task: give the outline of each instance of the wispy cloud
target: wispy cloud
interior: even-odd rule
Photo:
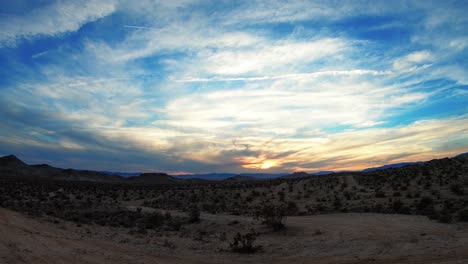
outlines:
[[[34,9],[21,16],[17,15],[0,17],[0,45],[15,45],[17,41],[23,38],[32,38],[39,35],[56,35],[68,32],[72,32],[78,30],[81,26],[85,24],[106,16],[115,11],[116,3],[107,0],[103,1],[88,0],[83,2],[64,1],[56,2],[44,7]]]
[[[223,77],[201,78],[192,78],[186,79],[176,80],[174,81],[184,83],[195,82],[207,82],[230,81],[262,81],[266,80],[289,79],[306,79],[315,78],[323,76],[328,76],[349,75],[347,76],[356,75],[382,75],[389,74],[389,71],[376,71],[372,70],[354,69],[356,70],[337,71],[339,70],[331,71],[326,71],[306,73],[289,74],[285,74],[273,76],[244,77],[237,77],[227,78]]]
[[[122,27],[127,28],[138,29],[153,30],[162,30],[159,28],[149,27],[139,26],[125,25]]]
[[[107,79],[101,79],[89,81],[79,81],[73,82],[66,84],[70,87],[73,87],[80,86],[96,84],[109,82],[113,82],[121,80],[121,81],[130,79],[128,78],[109,78]]]

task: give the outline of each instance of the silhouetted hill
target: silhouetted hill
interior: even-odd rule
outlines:
[[[28,166],[14,155],[7,155],[9,156],[0,157],[0,166],[5,167],[17,167]]]
[[[14,155],[10,155],[8,156],[0,157],[0,175],[5,175],[24,176],[29,175],[33,173],[34,169],[29,166],[15,156]]]
[[[259,178],[249,176],[246,176],[236,175],[223,180],[224,181],[230,182],[234,182],[251,181],[262,180]]]
[[[89,181],[110,182],[118,182],[122,181],[122,178],[118,176],[112,176],[93,171],[66,169],[56,168],[46,164],[28,165],[15,156],[11,155],[10,156],[0,157],[0,177],[4,176],[13,177],[42,178],[46,179],[61,180]]]
[[[104,171],[99,171],[97,172],[102,173],[108,175],[113,175],[125,177],[129,177],[138,176],[142,174],[142,172],[120,172]]]
[[[139,176],[135,176],[127,178],[127,181],[131,183],[150,184],[175,184],[184,183],[185,181],[181,179],[178,179],[174,177],[170,176],[165,173],[144,173]]]
[[[282,178],[294,179],[297,178],[302,178],[311,176],[312,175],[305,172],[295,172],[289,175],[283,176]]]
[[[253,177],[259,179],[271,179],[278,178],[289,174],[287,173],[242,173],[238,174],[230,173],[209,173],[205,174],[189,174],[173,176],[180,179],[189,179],[194,178],[210,180],[224,180],[238,175],[242,176]]]
[[[433,167],[448,166],[457,160],[464,161],[468,158],[468,153],[464,153],[451,158],[438,159],[425,162],[402,163],[386,165],[379,167],[366,169],[360,172],[342,172],[336,173],[327,171],[310,174],[305,172],[296,172],[289,175],[281,176],[284,174],[250,174],[246,173],[240,174],[221,173],[207,174],[202,175],[198,174],[186,176],[171,176],[164,173],[143,173],[137,176],[132,176],[128,178],[113,174],[86,170],[64,169],[53,167],[47,164],[28,165],[13,155],[0,157],[0,177],[22,177],[41,178],[57,180],[85,181],[100,182],[128,183],[143,184],[191,184],[210,183],[214,180],[224,180],[228,182],[251,181],[261,179],[272,179],[276,178],[289,179],[303,178],[321,175],[329,175],[358,174],[362,173],[367,174],[377,173],[382,174],[396,174],[412,172],[414,170],[419,171],[424,167],[427,171]],[[133,173],[127,173],[134,175]]]
[[[208,173],[204,174],[187,174],[174,176],[175,178],[182,179],[191,179],[193,178],[211,180],[222,180],[226,179],[230,177],[236,176],[238,174],[230,173]]]
[[[129,183],[134,184],[169,184],[206,183],[211,181],[204,179],[193,178],[187,179],[179,179],[164,173],[126,173],[127,177],[123,177],[114,173],[85,170],[66,169],[56,168],[46,164],[28,165],[15,156],[11,155],[10,156],[0,157],[0,177],[17,177],[36,178],[56,180],[84,181],[95,182]]]
[[[336,173],[333,171],[321,171],[317,172],[311,174],[317,176],[323,175],[326,175]]]
[[[402,162],[404,163],[399,163],[384,165],[383,166],[368,168],[361,171],[364,172],[369,172],[378,170],[382,170],[392,168],[399,168],[411,165],[420,164],[424,163],[422,162]]]

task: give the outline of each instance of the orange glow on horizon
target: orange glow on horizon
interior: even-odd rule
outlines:
[[[253,169],[257,169],[266,170],[280,165],[278,161],[272,160],[267,159],[263,158],[244,157],[239,160],[242,162],[242,167],[244,168]]]
[[[266,161],[262,164],[260,165],[260,169],[268,169],[275,166],[275,163],[272,161],[268,161],[268,160]]]

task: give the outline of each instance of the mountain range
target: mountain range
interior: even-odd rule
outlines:
[[[234,182],[281,178],[286,178],[290,179],[333,174],[333,171],[324,171],[313,173],[300,172],[271,174],[265,173],[243,173],[239,174],[227,173],[192,174],[171,176],[165,173],[124,173],[104,171],[97,171],[56,168],[46,164],[29,165],[13,155],[0,157],[0,177],[14,177],[43,178],[57,180],[88,181],[99,182],[142,184],[177,184],[206,183],[220,181]],[[418,164],[422,164],[425,162],[405,162],[403,163],[390,164],[378,167],[368,168],[358,172],[364,173],[395,168],[400,168]],[[468,152],[455,156],[458,157],[467,156]],[[347,172],[341,171],[335,173],[345,173]],[[348,172],[352,174],[357,172]]]

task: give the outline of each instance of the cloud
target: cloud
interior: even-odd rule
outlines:
[[[369,128],[347,131],[335,134],[319,133],[313,137],[301,138],[277,138],[267,145],[259,144],[265,139],[260,136],[243,138],[242,142],[250,145],[250,149],[257,155],[240,155],[235,158],[250,167],[258,167],[266,161],[273,161],[276,167],[273,171],[280,169],[288,171],[307,171],[311,172],[323,170],[358,170],[379,165],[409,161],[418,161],[444,157],[450,157],[465,151],[468,146],[466,116],[446,119],[433,119],[423,120],[403,126],[388,128]],[[458,146],[447,145],[447,142],[458,141]]]
[[[399,70],[408,70],[413,67],[421,66],[425,63],[430,63],[433,59],[433,55],[430,51],[426,50],[423,50],[419,51],[413,52],[403,57],[396,59],[393,64],[394,69]]]
[[[407,1],[338,2],[322,1],[241,1],[229,5],[207,1],[156,1],[120,2],[87,1],[83,3],[58,2],[0,18],[0,43],[9,47],[1,50],[0,97],[0,153],[26,155],[29,160],[55,161],[58,165],[95,169],[187,171],[192,172],[232,171],[237,172],[265,169],[272,172],[297,170],[354,169],[408,160],[421,160],[455,154],[467,148],[465,107],[466,91],[466,20],[454,4]],[[60,44],[48,46],[37,40],[38,36],[61,36]],[[79,39],[65,32],[75,32],[91,21],[93,26],[80,31]],[[27,39],[30,50],[14,44]],[[112,19],[99,19],[115,14]]]
[[[303,157],[294,157],[299,160],[304,160],[305,157],[314,157],[319,161],[326,163],[328,159],[336,159],[341,157],[346,159],[340,162],[334,161],[329,163],[325,166],[317,164],[316,167],[310,167],[307,169],[315,169],[319,167],[327,169],[360,169],[373,166],[406,161],[418,161],[441,157],[452,156],[462,152],[468,147],[468,139],[465,135],[468,128],[465,124],[466,116],[453,118],[421,120],[408,125],[391,128],[375,128],[345,132],[327,136],[327,140],[320,144],[314,144],[310,149],[313,153],[302,152]],[[456,147],[445,148],[445,145],[452,140],[459,140],[460,144]],[[297,169],[302,168],[300,164]],[[404,145],[404,151],[401,150]]]
[[[89,0],[87,1],[62,1],[53,3],[45,7],[33,9],[33,10],[24,14],[4,17],[0,17],[0,44],[12,46],[22,38],[29,39],[39,35],[46,36],[56,36],[68,32],[76,31],[84,24],[95,21],[114,12],[117,5],[109,0],[101,1]]]
[[[203,66],[208,74],[231,75],[250,73],[261,73],[265,71],[274,71],[278,68],[291,67],[301,64],[314,61],[328,56],[332,56],[343,50],[347,45],[346,41],[338,39],[329,39],[328,38],[307,42],[298,41],[291,43],[287,43],[262,47],[252,49],[229,51],[231,50],[217,52],[210,54],[204,55],[204,59],[199,57],[195,60]]]
[[[153,30],[161,30],[161,29],[150,27],[138,26],[124,25],[123,27],[127,28],[138,29]]]
[[[176,80],[174,81],[184,83],[197,82],[208,82],[231,81],[260,81],[282,79],[304,79],[315,78],[323,76],[328,76],[351,75],[382,75],[389,74],[389,72],[378,71],[370,70],[357,69],[353,70],[339,71],[341,70],[333,71],[326,71],[306,73],[287,74],[272,76],[245,77],[233,77],[227,78],[223,77],[201,78],[193,78]]]
[[[211,29],[206,29],[207,25],[197,21],[188,25],[176,23],[168,25],[160,30],[144,30],[144,32],[135,32],[129,35],[128,39],[121,44],[114,46],[110,46],[106,43],[100,42],[88,42],[87,45],[88,50],[93,51],[100,59],[108,61],[111,63],[123,63],[141,58],[148,57],[159,53],[184,52],[198,51],[201,48],[247,47],[261,41],[261,37],[255,36],[251,34],[243,32],[221,32]]]
[[[162,124],[174,127],[192,128],[196,131],[207,131],[218,130],[224,133],[266,133],[273,136],[277,134],[286,135],[293,135],[300,129],[312,130],[325,126],[349,125],[358,127],[375,125],[383,116],[386,110],[422,101],[429,95],[422,93],[406,92],[400,88],[370,83],[364,78],[357,77],[349,72],[333,72],[333,74],[319,74],[315,79],[280,79],[265,83],[258,83],[248,88],[232,89],[224,91],[203,92],[179,97],[169,102],[165,110],[167,121],[157,121],[155,125]]]

